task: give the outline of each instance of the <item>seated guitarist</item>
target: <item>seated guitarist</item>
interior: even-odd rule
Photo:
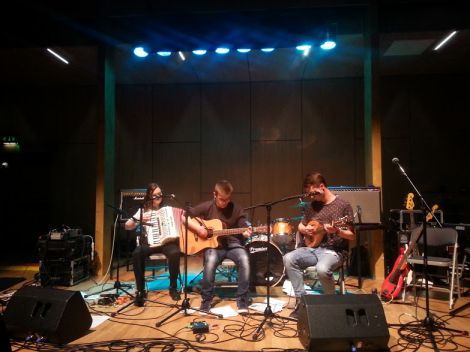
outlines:
[[[334,224],[340,219],[345,219],[349,222],[353,222],[353,211],[351,205],[346,201],[338,197],[329,190],[325,179],[320,173],[314,172],[306,175],[303,186],[305,191],[311,194],[310,198],[312,201],[306,209],[302,220],[298,227],[298,231],[304,237],[304,245],[286,254],[283,259],[287,274],[292,284],[296,298],[296,305],[290,317],[297,318],[300,297],[305,293],[303,275],[303,270],[310,266],[316,266],[317,273],[325,294],[335,294],[335,286],[333,273],[341,264],[345,253],[348,249],[348,240],[355,240],[355,234],[351,226],[342,224]]]
[[[213,200],[204,202],[190,209],[190,218],[188,224],[189,228],[203,240],[211,236],[211,232],[203,224],[203,222],[198,222],[196,217],[203,220],[219,219],[224,224],[226,228],[247,228],[242,234],[225,236],[219,238],[219,246],[216,248],[207,248],[204,253],[204,263],[203,278],[201,282],[202,290],[201,289],[202,301],[200,308],[201,314],[209,312],[214,294],[214,287],[216,268],[225,258],[231,259],[238,266],[238,283],[236,295],[237,301],[238,313],[245,314],[248,312],[248,295],[250,279],[250,272],[249,257],[244,245],[245,238],[248,238],[252,232],[242,208],[231,201],[231,197],[233,190],[231,183],[225,180],[220,180],[215,185],[213,195]]]

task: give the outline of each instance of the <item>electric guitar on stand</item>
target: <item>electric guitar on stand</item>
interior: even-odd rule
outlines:
[[[404,283],[411,270],[410,266],[406,260],[414,249],[416,245],[416,241],[411,241],[408,245],[406,252],[404,247],[400,247],[400,253],[397,258],[391,271],[384,281],[381,288],[381,297],[390,301],[397,298],[400,294],[403,288]],[[405,203],[406,210],[411,210],[410,215],[410,230],[415,227],[414,213],[412,211],[414,207],[414,200],[413,202],[414,194],[412,193],[408,193]]]

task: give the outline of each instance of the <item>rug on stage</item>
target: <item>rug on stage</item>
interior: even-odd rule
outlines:
[[[27,280],[23,277],[3,277],[1,278],[0,279],[0,291],[2,291],[7,289],[13,286],[22,281]]]

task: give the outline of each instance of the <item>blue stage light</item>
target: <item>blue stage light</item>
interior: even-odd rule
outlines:
[[[331,40],[326,40],[320,45],[321,49],[326,50],[330,50],[336,47],[336,42]]]
[[[203,49],[196,49],[198,50],[193,50],[192,53],[196,55],[205,55],[207,52],[207,50]]]
[[[142,58],[146,57],[150,54],[145,50],[145,48],[140,46],[139,47],[135,47],[133,51],[134,55],[135,55]]]
[[[169,51],[157,51],[157,55],[161,56],[166,57],[171,55],[171,52]]]
[[[247,53],[251,51],[251,49],[247,48],[240,48],[236,50],[240,53]]]
[[[218,54],[226,54],[231,50],[228,48],[224,47],[220,47],[218,48],[214,51]]]
[[[271,52],[275,50],[274,48],[262,48],[261,51],[266,52],[266,53]]]

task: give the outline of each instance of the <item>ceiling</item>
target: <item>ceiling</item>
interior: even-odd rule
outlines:
[[[296,80],[332,77],[362,77],[364,49],[364,31],[367,8],[362,1],[296,1],[294,6],[286,1],[252,1],[249,5],[217,3],[213,1],[203,1],[184,7],[178,4],[162,4],[153,0],[123,0],[62,2],[48,0],[40,2],[21,2],[0,25],[0,48],[3,64],[0,70],[3,81],[19,84],[28,83],[53,83],[92,84],[98,81],[98,45],[106,45],[115,49],[116,76],[119,83],[170,83]],[[377,27],[379,43],[379,66],[381,75],[469,73],[470,51],[470,14],[461,4],[447,1],[376,1]],[[335,27],[338,45],[332,52],[321,51],[315,45],[307,57],[293,47],[306,39],[316,43],[326,27]],[[152,55],[145,59],[138,59],[132,53],[133,45],[146,42],[155,48],[183,52],[187,60],[182,61],[178,55],[167,57]],[[249,46],[255,49],[246,55],[232,51],[223,57],[213,53],[200,57],[191,54],[192,49],[203,47],[211,49],[225,42],[234,47]],[[452,30],[458,30],[457,35],[437,52],[431,49]],[[71,64],[65,65],[46,52],[46,47],[52,48],[68,59]],[[269,55],[256,49],[270,46],[280,48]]]

